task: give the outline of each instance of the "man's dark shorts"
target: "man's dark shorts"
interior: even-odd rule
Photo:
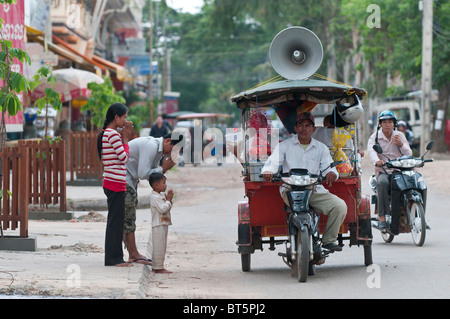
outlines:
[[[136,223],[135,225],[136,217],[136,208],[138,204],[138,200],[137,193],[134,189],[127,184],[126,186],[125,205],[125,210],[124,231],[126,234],[135,232],[136,228]]]

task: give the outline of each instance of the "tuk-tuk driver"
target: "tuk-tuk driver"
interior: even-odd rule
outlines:
[[[297,134],[277,145],[262,169],[262,173],[264,181],[271,181],[274,175],[278,170],[280,165],[283,164],[283,172],[288,172],[293,168],[300,168],[307,169],[312,174],[320,174],[320,171],[326,169],[333,161],[329,151],[326,145],[312,138],[312,135],[315,129],[315,119],[310,113],[305,112],[298,115],[294,129]],[[321,185],[316,185],[315,189],[310,198],[309,204],[314,210],[328,216],[326,228],[322,238],[322,247],[328,250],[341,251],[342,247],[338,245],[337,238],[340,228],[346,216],[347,208],[345,201],[331,193]],[[327,183],[331,183],[337,180],[339,175],[335,167],[324,171]],[[283,185],[280,189],[281,195],[287,206],[289,204],[286,194],[288,186]]]

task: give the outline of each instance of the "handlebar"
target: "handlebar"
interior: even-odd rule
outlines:
[[[378,144],[373,145],[373,150],[384,157],[389,161],[382,164],[381,167],[395,168],[398,169],[411,169],[417,167],[423,167],[424,163],[431,162],[435,161],[432,159],[424,159],[425,155],[431,150],[434,142],[432,141],[427,144],[425,154],[423,154],[421,158],[414,158],[411,156],[402,156],[394,160],[389,159],[388,157],[384,155],[381,146]]]
[[[282,174],[278,173],[274,173],[273,175],[272,182],[280,182],[282,181],[282,177],[287,177],[288,175],[286,173]],[[260,173],[259,178],[263,178],[263,174],[261,174]],[[286,176],[283,176],[284,175]]]
[[[287,173],[274,173],[273,175],[272,182],[281,182],[288,185],[295,186],[305,186],[307,185],[302,183],[302,182],[306,183],[305,176],[307,176],[311,179],[315,180],[308,185],[316,185],[321,183],[324,179],[323,173],[329,169],[333,168],[342,163],[342,161],[336,161],[332,163],[318,174],[312,174],[306,169],[292,169]],[[297,181],[302,184],[295,184],[295,185],[288,183],[281,178],[283,177],[287,177],[291,178],[293,176],[298,176],[299,179],[301,179],[300,176],[303,176],[303,181]],[[263,174],[260,174],[259,177],[263,179]]]
[[[397,169],[412,169],[418,167],[423,167],[425,162],[426,163],[432,162],[435,160],[433,159],[414,158],[410,157],[400,157],[394,160],[390,160],[382,164],[380,167],[394,168]],[[376,163],[375,166],[377,166]]]
[[[278,173],[274,173],[273,177],[271,182],[280,182],[284,184],[288,185],[292,187],[306,187],[321,184],[323,180],[323,176],[319,175],[306,173],[307,174],[296,174],[286,173],[282,174]],[[260,173],[259,177],[261,178],[264,176]]]

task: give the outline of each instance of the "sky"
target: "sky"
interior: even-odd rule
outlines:
[[[203,4],[203,0],[166,0],[167,5],[177,10],[180,9],[185,13],[189,12],[190,13],[195,14],[200,12],[200,8],[201,8]]]

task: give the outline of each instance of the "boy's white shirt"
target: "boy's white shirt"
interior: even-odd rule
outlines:
[[[163,226],[168,225],[172,225],[171,220],[171,216],[170,212],[172,205],[172,203],[166,199],[166,194],[163,192],[159,193],[154,191],[152,191],[150,198],[150,206],[152,217],[152,227]]]

